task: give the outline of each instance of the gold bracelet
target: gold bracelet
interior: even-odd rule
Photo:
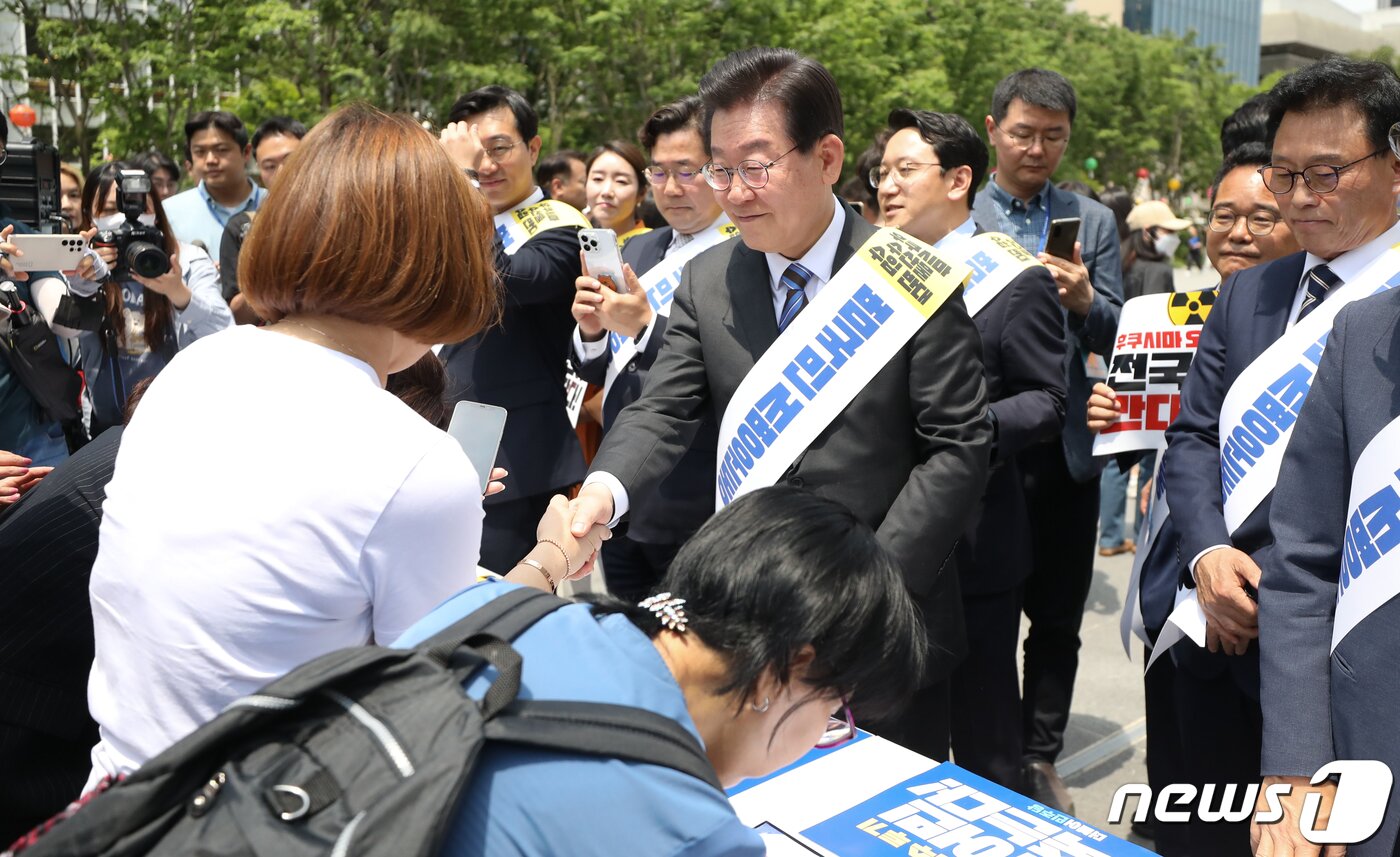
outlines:
[[[549,544],[557,548],[563,556],[566,567],[566,579],[572,575],[571,562],[567,553],[563,547],[556,542],[549,539],[540,539],[538,543]]]
[[[539,571],[543,575],[550,587],[552,593],[557,595],[557,585],[548,570],[539,562],[533,559],[527,557],[520,560],[516,565],[524,565],[532,567]]]

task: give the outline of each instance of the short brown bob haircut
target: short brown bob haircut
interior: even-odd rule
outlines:
[[[434,138],[409,116],[388,114],[365,104],[352,104],[336,110],[315,126],[279,173],[277,185],[259,211],[239,258],[239,286],[257,316],[269,322],[296,315],[326,315],[392,329],[421,343],[452,343],[464,340],[496,321],[499,314],[499,290],[491,251],[492,221],[485,201]]]

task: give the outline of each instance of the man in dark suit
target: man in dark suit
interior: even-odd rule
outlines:
[[[664,338],[669,316],[654,311],[638,280],[722,220],[722,212],[712,190],[705,183],[700,169],[707,160],[699,128],[702,109],[699,97],[691,95],[658,109],[642,126],[638,138],[652,160],[646,172],[658,209],[669,224],[631,239],[622,249],[622,258],[635,274],[621,291],[612,290],[590,277],[579,277],[573,312],[579,326],[575,329],[574,347],[579,375],[592,384],[605,385],[612,360],[607,335],[610,331],[635,340],[636,355],[615,375],[602,406],[605,433],[622,409],[637,399]],[[627,601],[641,601],[662,578],[679,548],[712,512],[717,425],[707,419],[674,471],[659,484],[653,501],[632,511],[626,530],[605,543],[601,554],[609,591]]]
[[[1021,456],[1032,523],[1033,568],[1024,590],[1024,610],[1031,623],[1024,647],[1023,735],[1028,794],[1070,813],[1073,803],[1053,765],[1063,746],[1078,663],[1079,631],[1091,581],[1098,516],[1100,463],[1094,460],[1084,409],[1091,390],[1085,363],[1090,352],[1110,356],[1123,297],[1116,222],[1110,210],[1094,201],[1056,188],[1049,181],[1066,150],[1076,110],[1075,91],[1060,74],[1042,69],[1025,69],[1009,75],[997,85],[985,126],[997,156],[997,172],[973,205],[979,226],[1010,235],[1044,262],[1056,281],[1067,333],[1063,362],[1067,393],[1067,409],[1062,436],[1028,448]],[[1051,219],[1080,218],[1079,241],[1071,259],[1044,254]]]
[[[583,218],[537,232],[522,244],[502,224],[502,215],[544,199],[531,173],[541,144],[536,113],[519,92],[490,85],[461,97],[452,107],[442,142],[458,163],[477,177],[481,191],[497,216],[496,266],[502,280],[502,322],[466,341],[445,346],[440,354],[449,376],[449,401],[470,400],[504,407],[509,414],[496,465],[510,471],[506,490],[486,499],[480,565],[495,571],[507,571],[535,543],[535,528],[551,497],[579,481],[586,472],[581,450],[566,410],[565,377],[575,280],[580,274],[578,230]]]
[[[960,766],[1016,791],[1023,787],[1022,731],[1016,657],[1021,609],[1021,585],[1030,571],[1030,524],[1018,454],[1029,445],[1056,437],[1062,428],[1066,384],[1060,367],[1066,344],[1054,279],[1043,265],[1035,264],[1010,279],[989,301],[976,288],[994,288],[994,268],[969,294],[970,307],[981,340],[994,440],[990,476],[972,523],[956,551],[968,632],[968,657],[955,671],[952,684],[952,747]],[[965,240],[978,233],[971,214],[972,201],[988,167],[988,151],[973,127],[959,115],[898,109],[889,115],[890,137],[874,177],[886,223],[975,265],[983,245]]]
[[[756,48],[729,55],[704,76],[699,90],[707,111],[704,130],[711,159],[705,175],[742,236],[703,253],[686,267],[673,306],[665,341],[641,398],[622,413],[606,439],[576,504],[575,529],[614,519],[646,501],[681,456],[707,415],[720,420],[741,382],[780,334],[778,325],[807,304],[875,230],[830,192],[841,171],[843,114],[837,85],[823,65],[789,50]],[[959,293],[954,292],[788,467],[781,479],[842,502],[873,526],[902,563],[908,586],[923,610],[932,642],[931,667],[922,684],[945,682],[965,649],[962,613],[952,552],[985,485],[991,432],[977,335]],[[925,751],[946,757],[947,702],[927,724]]]
[[[87,711],[87,678],[94,656],[92,624],[88,600],[88,582],[98,548],[98,534],[106,485],[112,476],[122,428],[108,430],[58,466],[13,506],[0,511],[0,584],[7,595],[0,602],[0,626],[6,629],[0,640],[0,771],[0,840],[10,842],[61,810],[78,795],[91,769],[90,753],[98,738],[98,727]]]
[[[1325,763],[1338,759],[1379,760],[1400,771],[1400,739],[1392,717],[1400,697],[1394,675],[1399,607],[1394,599],[1382,603],[1333,644],[1345,535],[1374,559],[1383,544],[1384,515],[1368,509],[1349,522],[1352,476],[1363,449],[1399,414],[1396,322],[1400,315],[1400,296],[1394,291],[1369,299],[1363,297],[1394,278],[1396,266],[1383,255],[1400,240],[1394,200],[1400,191],[1400,162],[1386,140],[1391,124],[1400,118],[1400,80],[1388,65],[1333,57],[1285,76],[1271,91],[1272,164],[1263,176],[1305,252],[1257,269],[1260,282],[1299,289],[1300,316],[1325,306],[1329,293],[1356,300],[1339,314],[1284,455],[1268,519],[1275,543],[1260,563],[1258,625],[1264,723],[1262,765],[1265,788],[1278,782],[1292,785],[1282,822],[1256,826],[1260,854],[1317,854],[1319,847],[1303,840],[1298,823],[1310,777]],[[1392,790],[1383,824],[1373,837],[1346,850],[1355,857],[1393,854],[1400,831],[1400,808]],[[1377,463],[1375,472],[1388,474],[1398,467],[1394,459]],[[1324,782],[1324,812],[1336,785]],[[1360,273],[1376,259],[1388,270]],[[1213,552],[1197,563],[1200,572]],[[1209,586],[1201,579],[1202,602]]]

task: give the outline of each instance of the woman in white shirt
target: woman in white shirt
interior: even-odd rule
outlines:
[[[91,587],[96,656],[89,683],[89,705],[102,731],[89,784],[131,770],[216,715],[226,704],[319,655],[372,640],[386,644],[451,594],[473,582],[480,537],[482,487],[459,445],[382,388],[387,375],[411,365],[435,342],[459,342],[492,321],[497,311],[489,213],[480,196],[427,132],[410,119],[356,104],[323,119],[292,156],[241,252],[241,290],[269,328],[237,327],[202,339],[181,352],[151,385],[125,434],[107,496]],[[584,572],[604,531],[596,529],[582,545],[569,537],[564,501],[557,497],[552,518],[541,524],[541,542],[509,577],[543,588]]]

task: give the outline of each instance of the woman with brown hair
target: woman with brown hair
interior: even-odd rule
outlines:
[[[483,489],[459,444],[384,389],[386,376],[415,364],[435,342],[462,341],[496,319],[498,300],[488,237],[494,233],[485,203],[437,142],[412,119],[353,104],[326,117],[289,158],[240,255],[241,291],[268,327],[239,326],[207,338],[179,355],[152,384],[126,431],[104,510],[100,548],[90,582],[96,654],[89,684],[90,710],[101,728],[89,789],[103,778],[131,771],[238,699],[313,657],[373,640],[389,643],[442,600],[473,582],[480,541]],[[543,589],[584,572],[605,531],[597,527],[581,544],[569,536],[566,501],[557,497],[534,550],[507,576]]]
[[[177,352],[198,339],[233,325],[232,314],[221,296],[217,269],[207,253],[195,246],[177,242],[157,194],[145,193],[144,213],[138,216],[139,225],[158,227],[163,237],[159,250],[169,257],[169,269],[155,277],[143,277],[120,259],[118,246],[102,246],[104,232],[121,230],[128,218],[119,208],[119,182],[122,171],[135,169],[127,163],[112,162],[92,170],[83,189],[80,232],[95,228],[100,232],[94,240],[95,249],[115,274],[105,285],[106,317],[100,330],[84,332],[80,337],[83,368],[92,402],[91,435],[95,437],[109,427],[121,424],[124,405],[135,383],[160,373]]]
[[[639,206],[645,198],[648,185],[645,180],[646,159],[634,144],[619,140],[614,140],[596,148],[590,155],[586,164],[586,181],[585,190],[590,220],[599,228],[612,228],[618,236],[619,246],[632,236],[648,231],[642,220]]]

